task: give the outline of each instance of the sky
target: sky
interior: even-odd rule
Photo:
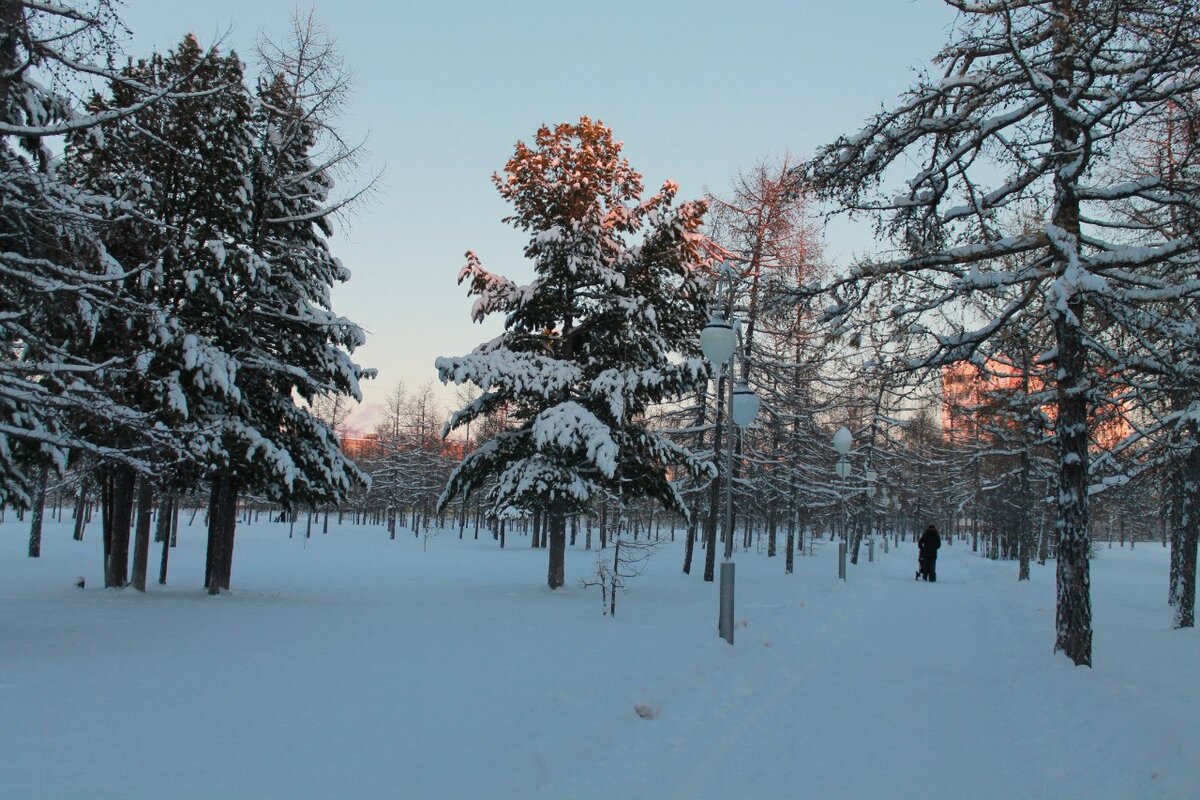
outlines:
[[[354,274],[350,282],[334,291],[334,310],[364,326],[369,342],[354,355],[379,376],[363,384],[364,401],[349,425],[368,431],[384,398],[400,383],[410,391],[432,381],[443,405],[453,405],[454,390],[441,388],[432,362],[440,355],[462,355],[502,330],[501,320],[471,323],[469,298],[455,280],[467,249],[477,252],[488,270],[525,282],[532,274],[522,255],[524,236],[501,222],[508,210],[489,179],[507,161],[517,140],[528,141],[539,127],[589,116],[609,124],[651,194],[668,177],[680,183],[680,200],[725,191],[736,174],[785,153],[802,160],[839,135],[856,131],[871,114],[902,92],[943,41],[953,15],[941,0],[731,0],[487,1],[344,0],[298,4],[293,0],[125,0],[122,18],[134,34],[127,51],[133,57],[171,48],[189,31],[207,45],[219,39],[253,66],[253,41],[262,33],[280,38],[294,13],[311,11],[336,42],[354,76],[354,91],[340,124],[347,139],[366,142],[361,181],[382,173],[375,193],[334,236],[332,250]],[[835,261],[870,248],[869,235],[864,229],[836,223],[826,230],[827,255]]]

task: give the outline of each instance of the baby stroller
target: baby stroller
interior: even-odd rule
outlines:
[[[936,557],[931,557],[924,555],[920,555],[918,562],[918,568],[915,575],[915,579],[923,579],[930,582],[936,582]]]

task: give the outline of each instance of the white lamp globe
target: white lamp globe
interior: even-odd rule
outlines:
[[[834,434],[833,443],[835,449],[840,455],[844,456],[849,453],[852,442],[852,436],[850,431],[844,425]]]
[[[736,344],[736,337],[731,321],[713,316],[702,331],[700,337],[702,351],[706,359],[713,365],[720,365],[728,362],[734,351]]]
[[[759,398],[744,380],[739,380],[735,386],[733,393],[731,416],[735,424],[742,428],[748,427],[757,415],[761,402]]]

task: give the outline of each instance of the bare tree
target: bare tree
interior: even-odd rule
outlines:
[[[1126,225],[1119,206],[1132,201],[1154,207],[1200,208],[1200,192],[1156,178],[1113,182],[1107,167],[1120,153],[1114,146],[1161,106],[1200,88],[1200,18],[1193,0],[946,0],[961,13],[949,41],[936,59],[941,75],[921,76],[895,107],[873,117],[861,132],[827,145],[803,171],[807,184],[852,212],[872,214],[900,251],[856,265],[849,273],[805,294],[828,297],[828,317],[837,329],[877,325],[900,330],[926,346],[923,355],[907,358],[904,368],[918,368],[966,359],[1019,315],[1043,314],[1053,334],[1053,348],[1038,358],[1053,365],[1054,425],[1058,448],[1056,648],[1081,666],[1092,664],[1092,631],[1088,557],[1089,409],[1097,403],[1096,377],[1099,366],[1160,357],[1153,346],[1173,324],[1155,305],[1164,298],[1179,300],[1197,295],[1195,233]],[[1005,231],[1020,208],[1036,197],[1045,211],[1035,229],[1014,235]],[[981,294],[1000,299],[998,312],[982,321],[965,312],[972,297]],[[1128,331],[1133,352],[1115,352],[1098,333],[1110,328]],[[899,191],[884,183],[886,170],[918,165]]]

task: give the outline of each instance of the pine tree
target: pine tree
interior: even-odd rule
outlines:
[[[190,34],[168,55],[155,54],[123,69],[122,80],[111,82],[109,97],[94,96],[88,107],[94,115],[137,103],[144,95],[170,88],[184,92],[133,115],[118,117],[69,139],[67,173],[90,189],[122,198],[117,219],[103,231],[107,249],[123,263],[139,267],[120,287],[143,310],[140,315],[104,314],[86,350],[91,358],[113,358],[132,353],[138,368],[135,374],[112,385],[110,389],[173,435],[171,441],[152,455],[160,481],[188,486],[226,459],[230,442],[223,425],[241,402],[235,345],[248,334],[236,310],[254,268],[240,246],[247,236],[251,200],[248,182],[250,104],[237,55],[204,50]],[[106,583],[124,584],[134,483],[130,466],[109,462],[105,468]],[[112,441],[115,448],[129,447],[128,439],[119,436]],[[214,530],[211,523],[229,516],[210,515],[210,553]]]
[[[696,473],[707,467],[640,420],[651,404],[682,395],[707,376],[701,360],[672,358],[693,352],[705,317],[707,292],[700,278],[703,201],[672,206],[678,188],[670,182],[644,202],[640,177],[620,154],[621,146],[601,122],[582,117],[578,123],[539,128],[532,147],[519,142],[503,173],[492,176],[498,190],[515,208],[506,220],[531,236],[524,253],[533,263],[536,278],[525,287],[486,271],[473,252],[458,276],[478,299],[471,314],[476,321],[493,312],[505,313],[505,333],[466,356],[437,359],[442,381],[473,382],[483,391],[479,398],[453,416],[443,434],[506,403],[513,428],[502,432],[468,455],[452,475],[437,504],[441,510],[459,493],[468,494],[495,475],[487,500],[497,515],[510,516],[542,511],[550,515],[548,586],[563,586],[566,519],[611,496],[623,500],[649,495],[686,517],[689,511],[671,480],[670,464],[679,464]],[[640,233],[638,245],[627,241]]]
[[[91,105],[99,114],[141,87],[182,86],[190,93],[132,117],[118,119],[72,141],[68,156],[81,181],[128,198],[125,218],[107,233],[109,249],[146,269],[123,287],[149,310],[144,320],[108,317],[92,348],[128,349],[130,340],[146,344],[137,381],[125,388],[128,402],[138,405],[174,435],[173,447],[157,454],[165,480],[185,487],[204,477],[211,483],[206,586],[214,593],[229,586],[238,496],[248,490],[285,503],[338,500],[364,477],[343,455],[332,429],[310,411],[315,398],[342,395],[358,397],[358,379],[365,374],[348,356],[364,339],[361,328],[330,310],[330,288],[350,274],[328,250],[331,179],[326,165],[311,158],[320,133],[309,111],[323,101],[318,87],[291,82],[278,71],[263,82],[256,101],[248,92],[238,56],[203,51],[190,35],[166,57],[157,54],[124,70],[135,86],[113,83],[110,98],[95,98]],[[129,538],[125,514],[108,531],[119,546]],[[132,484],[122,478],[119,491],[132,493]]]

